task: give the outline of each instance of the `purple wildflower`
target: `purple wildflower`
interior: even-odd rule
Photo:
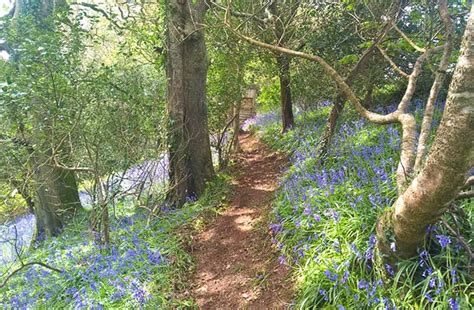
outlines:
[[[284,255],[280,255],[278,259],[279,263],[282,265],[286,264],[287,262],[286,257]]]
[[[449,244],[451,244],[451,240],[448,236],[442,235],[436,235],[435,237],[437,238],[439,243],[442,248],[444,248]]]
[[[454,310],[458,310],[460,309],[459,306],[458,302],[453,298],[449,298],[448,302],[451,309]]]
[[[392,277],[393,277],[395,273],[393,267],[389,264],[385,264],[385,268],[388,274]]]

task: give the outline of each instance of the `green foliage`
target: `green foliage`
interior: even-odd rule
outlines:
[[[164,97],[166,81],[162,67],[156,65],[155,61],[148,62],[150,46],[160,41],[154,37],[151,41],[150,29],[146,28],[138,34],[126,28],[120,30],[120,40],[115,30],[104,26],[104,20],[84,13],[68,11],[52,16],[40,23],[28,13],[15,21],[7,19],[1,26],[5,31],[0,39],[7,41],[12,50],[9,61],[0,61],[0,121],[1,138],[0,149],[5,156],[0,157],[0,182],[11,191],[14,183],[26,185],[33,195],[36,184],[32,181],[33,172],[39,164],[35,158],[53,158],[62,165],[88,167],[101,177],[126,169],[145,160],[157,158],[166,148],[165,111]],[[77,176],[80,181],[87,181],[93,176],[82,173]],[[135,18],[132,24],[137,25],[143,20]],[[141,50],[137,48],[137,40],[143,45]]]
[[[257,99],[258,105],[258,109],[262,112],[268,112],[274,109],[280,105],[280,86],[278,78],[274,77],[266,83],[261,86],[260,92]]]

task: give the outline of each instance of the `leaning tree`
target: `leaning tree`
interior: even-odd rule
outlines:
[[[225,24],[234,34],[250,43],[263,48],[316,62],[333,80],[346,98],[361,116],[376,124],[399,124],[402,129],[400,160],[397,171],[398,196],[392,208],[383,215],[377,225],[378,246],[382,253],[390,259],[403,259],[413,257],[424,242],[427,226],[436,222],[446,210],[450,202],[455,199],[467,180],[467,175],[473,164],[473,141],[471,134],[474,129],[474,109],[472,103],[474,95],[474,7],[472,7],[465,31],[461,51],[451,83],[443,118],[425,164],[417,171],[415,167],[416,157],[421,158],[417,161],[424,162],[426,146],[417,146],[417,129],[414,115],[409,110],[410,102],[415,92],[417,81],[421,73],[423,64],[429,57],[438,52],[443,52],[438,71],[430,93],[428,107],[425,111],[422,130],[426,132],[430,131],[426,124],[431,123],[432,111],[431,105],[438,95],[440,80],[451,52],[452,23],[449,14],[446,0],[439,0],[438,5],[440,17],[444,25],[444,35],[442,43],[434,46],[421,47],[407,37],[400,29],[396,28],[398,33],[421,54],[413,65],[413,70],[407,77],[408,83],[404,94],[396,110],[390,114],[384,115],[367,110],[345,79],[328,63],[322,57],[262,42],[242,34],[232,26],[226,13]],[[394,241],[396,250],[392,252],[390,245]],[[438,44],[440,40],[437,38],[432,41]],[[426,143],[425,139],[420,143]]]

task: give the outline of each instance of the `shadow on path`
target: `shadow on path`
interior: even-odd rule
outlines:
[[[238,162],[233,169],[237,176],[234,185],[234,193],[230,208],[203,232],[196,237],[193,244],[193,254],[196,260],[196,270],[192,280],[192,294],[201,309],[286,309],[291,297],[291,284],[287,282],[288,269],[277,262],[277,255],[271,243],[266,221],[274,191],[277,187],[282,168],[285,164],[285,160],[280,156],[270,151],[254,137],[249,134],[241,134],[239,138],[243,152],[239,155]]]

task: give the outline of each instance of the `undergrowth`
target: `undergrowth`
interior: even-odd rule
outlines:
[[[91,241],[88,231],[88,212],[78,216],[65,229],[61,235],[45,242],[38,248],[27,250],[22,255],[25,263],[34,261],[43,262],[63,271],[59,273],[38,266],[26,267],[10,279],[6,286],[0,289],[0,307],[6,309],[38,309],[128,309],[141,308],[152,309],[194,307],[194,302],[190,299],[184,299],[178,293],[185,288],[188,277],[187,272],[192,264],[191,256],[185,249],[186,234],[182,231],[182,227],[197,225],[202,221],[202,215],[216,214],[223,204],[230,189],[228,177],[221,175],[210,184],[205,194],[197,201],[188,203],[179,209],[165,210],[150,220],[146,210],[137,207],[137,202],[131,201],[116,206],[116,216],[111,218],[111,231],[112,241],[109,248]],[[2,275],[20,267],[17,260],[16,265],[0,267]]]
[[[472,280],[469,269],[470,261],[467,253],[457,237],[452,235],[445,226],[440,223],[430,227],[425,249],[419,252],[419,256],[399,263],[395,266],[388,265],[380,266],[375,263],[375,226],[377,219],[386,208],[390,208],[396,197],[395,172],[399,157],[400,131],[396,125],[384,126],[371,124],[350,112],[345,112],[337,131],[327,159],[319,168],[316,159],[316,148],[330,108],[326,107],[298,114],[296,128],[282,137],[277,115],[273,114],[252,121],[253,127],[267,144],[273,148],[289,154],[291,164],[280,185],[274,205],[273,221],[270,227],[274,234],[273,243],[281,250],[280,263],[292,265],[297,294],[294,307],[304,309],[426,309],[472,309]],[[458,211],[442,217],[468,241],[472,241],[473,203],[465,200],[459,206]],[[418,124],[421,118],[421,102],[416,102]],[[436,127],[441,115],[439,106],[433,123]],[[382,112],[390,112],[395,107],[385,107]]]

